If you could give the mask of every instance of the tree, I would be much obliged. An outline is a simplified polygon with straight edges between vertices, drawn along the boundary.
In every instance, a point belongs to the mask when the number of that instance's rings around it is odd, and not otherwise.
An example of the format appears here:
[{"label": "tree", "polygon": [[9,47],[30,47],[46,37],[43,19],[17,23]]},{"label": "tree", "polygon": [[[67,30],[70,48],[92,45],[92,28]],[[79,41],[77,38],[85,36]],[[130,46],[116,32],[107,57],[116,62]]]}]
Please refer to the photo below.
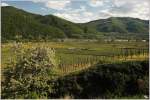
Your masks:
[{"label": "tree", "polygon": [[84,28],[84,33],[87,33],[88,29],[86,25]]}]

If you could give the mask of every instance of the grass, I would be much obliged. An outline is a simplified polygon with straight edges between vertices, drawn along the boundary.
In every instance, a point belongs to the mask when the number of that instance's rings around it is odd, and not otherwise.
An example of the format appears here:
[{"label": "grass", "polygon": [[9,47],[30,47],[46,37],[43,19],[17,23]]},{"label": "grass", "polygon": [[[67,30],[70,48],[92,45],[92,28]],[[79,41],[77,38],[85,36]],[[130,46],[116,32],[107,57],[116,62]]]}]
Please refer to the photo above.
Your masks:
[{"label": "grass", "polygon": [[[148,49],[148,44],[146,41],[145,43],[139,42],[117,42],[119,43],[114,42],[110,43],[94,42],[45,42],[39,42],[37,43],[29,42],[27,43],[23,43],[21,44],[21,48],[26,49],[34,47],[47,46],[45,47],[55,48],[56,52],[57,61],[59,69],[58,70],[59,75],[63,76],[74,72],[78,72],[82,70],[86,69],[98,63],[104,64],[105,63],[115,63],[125,61],[141,61],[147,59],[148,59],[148,54],[145,54],[143,57],[143,54],[136,54],[131,57],[129,54],[129,56],[125,56],[121,55],[121,51],[120,48],[136,48],[137,50],[143,48]],[[2,44],[2,71],[3,69],[3,68],[7,68],[8,63],[12,60],[18,59],[17,58],[14,52],[14,43],[4,43],[6,44]]]},{"label": "grass", "polygon": [[[87,74],[84,76],[88,76],[89,74],[88,72],[92,73],[91,76],[94,75],[92,79],[97,76],[94,74],[98,72],[96,71],[101,71],[101,67],[108,64],[109,67],[115,69],[117,63],[124,63],[129,61],[130,62],[147,60],[149,55],[146,51],[145,54],[136,52],[132,56],[130,55],[125,55],[124,50],[122,54],[122,52],[120,48],[135,48],[135,50],[143,49],[147,49],[148,51],[148,43],[146,42],[117,42],[119,43],[114,42],[110,43],[94,42],[67,42],[44,42],[34,43],[28,42],[30,43],[22,43],[21,48],[26,49],[34,47],[39,47],[43,46],[53,48],[55,48],[56,52],[57,62],[58,60],[59,65],[56,71],[55,75],[53,75],[51,79],[56,80],[60,79],[61,77],[65,79],[65,77],[69,76],[69,78],[72,78],[72,75],[77,75],[77,76],[83,73]],[[2,70],[6,68],[11,59],[13,60],[17,59],[17,57],[14,51],[14,43],[4,43],[6,44],[2,44]],[[138,95],[134,95],[136,96],[126,96],[122,97],[118,96],[112,98],[143,98],[145,97]],[[66,93],[64,97],[59,97],[62,98],[75,98],[71,95]],[[78,85],[77,86],[77,90],[79,89],[80,91],[80,86],[73,81],[74,86]],[[100,70],[91,70],[97,65],[99,65],[95,68],[100,68]],[[128,66],[127,66],[122,65],[129,70]],[[91,84],[93,84],[96,82],[91,81]],[[116,73],[117,78],[113,78],[117,80],[118,76]],[[112,77],[109,73],[108,77]],[[117,69],[121,68],[119,65]],[[91,98],[93,98],[92,95],[94,94],[91,94]],[[3,81],[5,77],[2,77]],[[86,81],[82,83],[88,83]],[[63,85],[59,85],[63,88]],[[90,88],[94,86],[96,85],[89,87]],[[65,82],[69,83],[68,81]],[[111,71],[112,70],[108,71],[111,72]],[[112,65],[114,66],[109,66]],[[87,86],[89,85],[84,85]]]},{"label": "grass", "polygon": [[[90,57],[92,56],[90,55],[109,55],[107,56],[114,54],[112,55],[116,54],[116,55],[120,53],[119,47],[120,48],[138,48],[136,49],[143,48],[148,48],[148,44],[146,41],[145,43],[139,42],[115,42],[111,43],[101,42],[45,42],[41,42],[35,43],[30,42],[26,43],[22,43],[22,47],[26,49],[33,47],[43,46],[52,47],[50,48],[55,48],[57,57],[59,58],[62,57],[64,63],[71,63],[74,59],[74,63],[79,61],[79,59]],[[14,54],[13,47],[13,43],[6,43],[2,44],[2,62],[1,64],[2,68],[6,67],[7,63],[11,60],[9,59],[16,59],[16,58]],[[70,60],[70,57],[74,57],[72,58]]]}]

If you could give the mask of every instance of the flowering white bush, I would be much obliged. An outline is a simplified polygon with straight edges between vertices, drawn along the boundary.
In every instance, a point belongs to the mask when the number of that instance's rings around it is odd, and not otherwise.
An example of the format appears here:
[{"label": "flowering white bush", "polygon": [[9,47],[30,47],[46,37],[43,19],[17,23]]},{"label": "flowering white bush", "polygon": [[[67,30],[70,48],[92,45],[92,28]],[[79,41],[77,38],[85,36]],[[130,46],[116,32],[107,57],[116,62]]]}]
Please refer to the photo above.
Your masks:
[{"label": "flowering white bush", "polygon": [[[21,54],[21,51],[18,55],[19,58],[16,58],[19,60],[16,60],[15,64],[11,64],[13,65],[9,68],[11,69],[6,70],[4,74],[6,77],[5,76],[5,80],[2,84],[3,86],[2,90],[3,92],[2,97],[5,98],[17,98],[20,96],[23,98],[42,98],[47,97],[47,95],[46,93],[51,93],[52,89],[51,90],[51,85],[47,83],[51,78],[55,72],[54,70],[57,65],[56,60],[55,54],[55,50],[47,47],[41,46],[43,47],[32,48],[25,50],[21,49],[19,50],[23,50]],[[44,91],[48,91],[45,93]],[[22,92],[19,92],[20,91]],[[8,95],[9,94],[11,95]]]}]

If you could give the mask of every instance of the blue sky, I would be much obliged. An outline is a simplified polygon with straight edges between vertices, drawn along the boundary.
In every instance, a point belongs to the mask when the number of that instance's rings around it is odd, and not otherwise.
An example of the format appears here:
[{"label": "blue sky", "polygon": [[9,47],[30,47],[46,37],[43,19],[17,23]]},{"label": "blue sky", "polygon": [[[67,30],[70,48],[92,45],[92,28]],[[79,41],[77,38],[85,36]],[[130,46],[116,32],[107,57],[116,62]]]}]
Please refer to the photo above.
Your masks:
[{"label": "blue sky", "polygon": [[38,14],[45,15],[52,14],[57,16],[68,20],[73,22],[80,23],[88,22],[92,20],[103,19],[110,17],[131,17],[143,19],[149,19],[149,0],[29,0],[2,0],[2,6],[13,6],[18,8],[23,9],[26,11]]}]

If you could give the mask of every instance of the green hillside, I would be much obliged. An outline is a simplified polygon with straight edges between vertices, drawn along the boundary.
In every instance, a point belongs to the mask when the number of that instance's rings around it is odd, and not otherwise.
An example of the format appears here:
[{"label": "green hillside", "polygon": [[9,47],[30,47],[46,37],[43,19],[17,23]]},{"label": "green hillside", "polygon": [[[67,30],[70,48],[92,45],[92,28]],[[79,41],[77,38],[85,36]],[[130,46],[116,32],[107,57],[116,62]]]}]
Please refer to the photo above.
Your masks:
[{"label": "green hillside", "polygon": [[64,38],[69,37],[73,38],[73,37],[77,38],[78,37],[77,34],[81,34],[83,33],[82,29],[81,29],[76,25],[75,24],[70,22],[56,17],[52,15],[43,16],[29,13],[19,9],[12,7],[8,6],[10,7],[2,7],[2,41],[9,40],[15,40],[19,38],[24,39],[43,39],[60,38]]},{"label": "green hillside", "polygon": [[83,24],[80,25],[90,28],[91,28],[96,31],[101,32],[105,33],[104,34],[104,35],[112,37],[115,35],[120,38],[126,38],[124,37],[128,38],[141,39],[148,39],[149,27],[149,21],[145,20],[141,20],[136,18],[122,17],[124,18],[118,17],[113,17],[106,19],[102,19],[93,21]]},{"label": "green hillside", "polygon": [[89,22],[85,24],[89,27],[93,27],[92,28],[100,32],[114,32],[125,33],[130,32],[137,33],[141,33],[145,34],[149,32],[148,28],[149,24],[148,21],[138,19],[125,17],[124,18],[118,17],[110,17],[112,18],[98,20]]},{"label": "green hillside", "polygon": [[148,28],[149,24],[148,21],[140,20],[141,19],[127,18],[113,18],[103,19],[81,24],[73,23],[64,19],[57,17],[53,15],[48,15],[44,16],[30,13],[20,9],[9,6],[5,7],[2,7],[1,12],[2,10],[2,17],[1,15],[2,21],[2,42],[4,42],[8,40],[50,40],[54,38],[99,38],[111,38],[116,39],[116,38],[143,39],[148,39]]},{"label": "green hillside", "polygon": [[67,37],[76,38],[80,38],[80,35],[84,34],[83,33],[83,31],[80,27],[73,23],[63,19],[57,17],[52,15],[45,15],[47,16],[37,17],[36,18],[40,23],[45,25],[50,26],[56,27],[63,31],[66,36]]}]

